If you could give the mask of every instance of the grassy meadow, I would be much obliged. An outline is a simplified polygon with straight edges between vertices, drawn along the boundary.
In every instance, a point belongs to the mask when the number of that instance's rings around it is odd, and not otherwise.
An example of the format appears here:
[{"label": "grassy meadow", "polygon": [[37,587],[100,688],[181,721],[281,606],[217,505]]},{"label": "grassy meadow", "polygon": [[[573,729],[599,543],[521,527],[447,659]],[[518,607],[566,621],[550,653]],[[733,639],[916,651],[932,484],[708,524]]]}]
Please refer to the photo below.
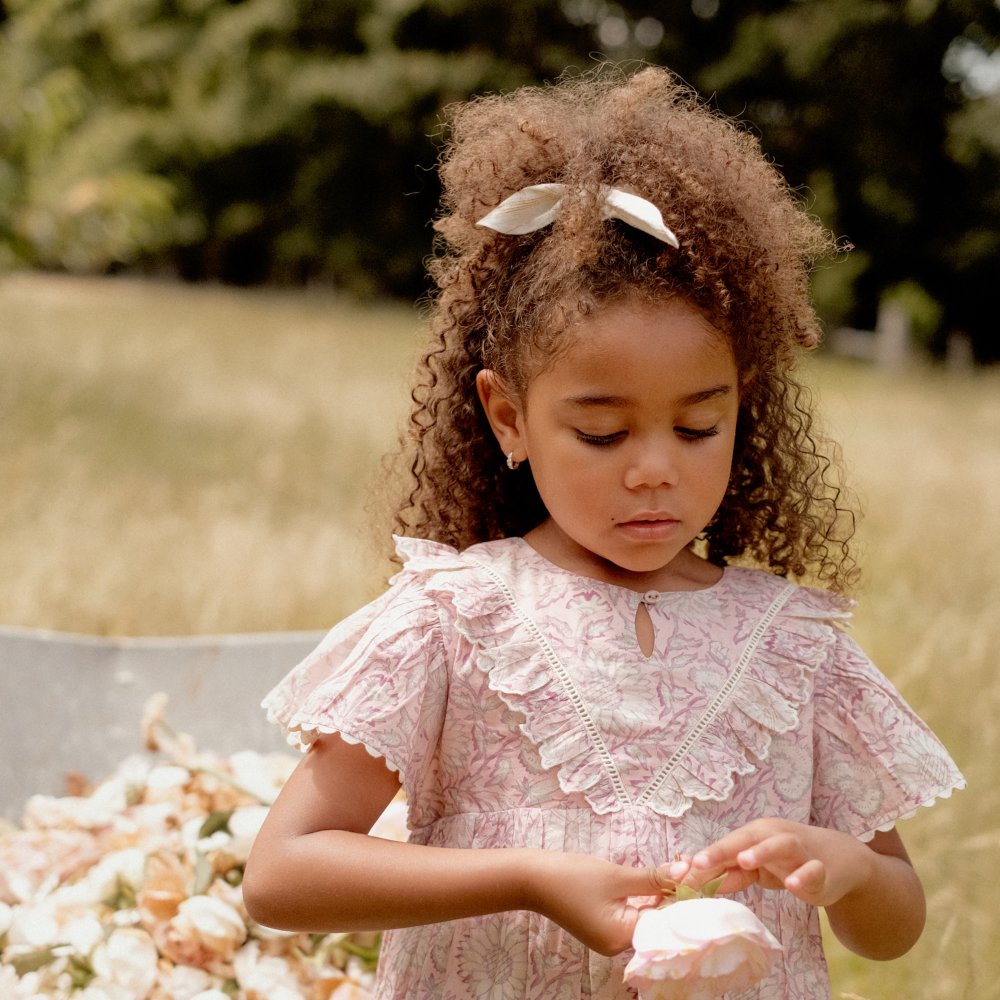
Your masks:
[{"label": "grassy meadow", "polygon": [[[378,592],[388,568],[371,539],[364,505],[382,454],[392,444],[405,409],[406,375],[420,342],[420,321],[406,307],[355,307],[327,293],[242,291],[127,280],[88,280],[28,274],[0,278],[0,623],[116,636],[322,629]],[[817,356],[807,366],[830,432],[842,441],[850,475],[866,512],[860,529],[865,580],[854,625],[858,639],[948,745],[970,783],[968,790],[902,824],[902,833],[927,886],[928,930],[912,954],[887,966],[860,961],[830,943],[836,997],[872,1000],[986,1000],[1000,997],[1000,949],[996,948],[1000,889],[1000,685],[994,677],[1000,646],[1000,371],[960,375],[921,368],[890,377],[860,365]]]}]

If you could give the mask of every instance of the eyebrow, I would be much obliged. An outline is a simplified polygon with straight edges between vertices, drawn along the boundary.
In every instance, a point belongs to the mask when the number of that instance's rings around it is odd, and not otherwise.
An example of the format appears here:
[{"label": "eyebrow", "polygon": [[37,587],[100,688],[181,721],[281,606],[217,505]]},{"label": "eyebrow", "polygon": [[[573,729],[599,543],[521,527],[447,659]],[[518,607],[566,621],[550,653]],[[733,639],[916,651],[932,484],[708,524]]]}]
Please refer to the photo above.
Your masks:
[{"label": "eyebrow", "polygon": [[[619,408],[627,406],[631,401],[628,397],[611,395],[582,394],[575,396],[569,397],[564,401],[570,404],[586,408],[597,407]],[[729,395],[733,390],[733,386],[726,384],[722,384],[695,392],[681,398],[678,402],[683,406],[690,406]]]},{"label": "eyebrow", "polygon": [[694,405],[698,403],[727,396],[733,391],[733,387],[728,384],[721,384],[711,388],[705,389],[682,398],[681,402],[685,405]]}]

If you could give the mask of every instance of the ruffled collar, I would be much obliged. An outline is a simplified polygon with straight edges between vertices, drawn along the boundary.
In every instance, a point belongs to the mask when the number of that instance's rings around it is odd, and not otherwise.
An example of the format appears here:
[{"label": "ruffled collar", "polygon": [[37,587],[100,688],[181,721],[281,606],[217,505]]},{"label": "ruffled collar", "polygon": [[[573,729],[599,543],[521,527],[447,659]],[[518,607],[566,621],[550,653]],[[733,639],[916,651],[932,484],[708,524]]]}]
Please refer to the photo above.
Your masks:
[{"label": "ruffled collar", "polygon": [[739,641],[729,650],[725,677],[688,724],[654,777],[641,788],[632,788],[611,739],[598,723],[573,675],[574,667],[547,636],[535,608],[538,589],[556,591],[553,579],[577,593],[599,589],[619,600],[637,603],[643,594],[553,567],[520,537],[474,545],[463,552],[434,542],[400,537],[396,548],[405,565],[402,574],[418,574],[426,588],[452,607],[457,628],[474,648],[476,666],[486,674],[490,688],[513,710],[525,717],[521,729],[537,749],[543,767],[555,769],[563,793],[582,796],[599,815],[639,806],[671,818],[682,816],[697,801],[722,801],[730,796],[737,776],[752,773],[767,759],[773,736],[795,730],[812,691],[811,676],[829,657],[836,638],[835,620],[848,617],[839,599],[825,592],[802,588],[761,571],[731,568],[711,588],[664,594],[669,602],[718,606],[720,613],[734,609],[741,616]]}]

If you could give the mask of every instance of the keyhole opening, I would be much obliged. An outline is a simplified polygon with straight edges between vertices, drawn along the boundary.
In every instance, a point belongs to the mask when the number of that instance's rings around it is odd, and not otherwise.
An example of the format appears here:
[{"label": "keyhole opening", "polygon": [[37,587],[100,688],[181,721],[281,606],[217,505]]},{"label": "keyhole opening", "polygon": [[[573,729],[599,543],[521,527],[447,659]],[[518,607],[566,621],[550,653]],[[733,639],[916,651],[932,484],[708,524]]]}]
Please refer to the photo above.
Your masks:
[{"label": "keyhole opening", "polygon": [[654,626],[646,604],[640,601],[636,612],[635,625],[637,642],[641,652],[648,658],[653,654],[655,638]]}]

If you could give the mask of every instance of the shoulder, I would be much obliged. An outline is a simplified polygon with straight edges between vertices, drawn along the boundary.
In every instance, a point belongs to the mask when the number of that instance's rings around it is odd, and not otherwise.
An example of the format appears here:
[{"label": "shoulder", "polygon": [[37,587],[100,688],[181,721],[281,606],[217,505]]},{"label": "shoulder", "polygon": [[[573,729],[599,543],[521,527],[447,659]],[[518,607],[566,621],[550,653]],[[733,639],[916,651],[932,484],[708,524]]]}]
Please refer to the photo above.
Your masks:
[{"label": "shoulder", "polygon": [[447,544],[429,539],[394,535],[393,540],[397,556],[405,570],[412,572],[438,572],[443,570],[468,568],[482,562],[502,562],[514,559],[525,544],[520,537],[510,537],[474,544],[461,550]]},{"label": "shoulder", "polygon": [[524,594],[527,580],[532,578],[531,561],[525,553],[531,551],[518,536],[476,544],[462,550],[430,540],[396,536],[396,552],[403,566],[391,580],[387,599],[391,608],[418,605],[435,616],[436,623],[447,631],[450,625],[457,625],[464,633],[470,620],[487,619],[511,602],[513,593]]},{"label": "shoulder", "polygon": [[735,601],[755,606],[774,606],[776,619],[803,618],[845,625],[851,617],[854,601],[837,593],[816,587],[800,585],[767,571],[740,567],[727,567],[724,577],[726,590]]},{"label": "shoulder", "polygon": [[340,659],[356,648],[377,649],[408,644],[424,647],[433,640],[440,627],[442,598],[452,586],[449,581],[466,569],[460,554],[452,547],[428,540],[412,538],[396,538],[396,553],[403,567],[388,581],[388,586],[382,593],[335,624],[308,658]]},{"label": "shoulder", "polygon": [[430,540],[398,536],[394,538],[397,556],[403,566],[390,582],[391,586],[399,590],[420,590],[431,594],[444,595],[456,587],[475,587],[479,585],[494,585],[501,580],[508,581],[532,575],[534,568],[529,548],[520,537],[512,537],[475,544],[463,550]]},{"label": "shoulder", "polygon": [[519,558],[517,537],[482,543],[460,551],[451,546],[421,538],[395,537],[396,553],[402,565],[382,594],[342,620],[330,630],[322,646],[337,645],[362,633],[397,633],[408,630],[420,630],[435,624],[457,606],[465,610],[498,590],[496,581],[516,571]]},{"label": "shoulder", "polygon": [[799,678],[795,683],[805,683],[808,677],[816,679],[828,673],[838,658],[851,613],[851,602],[837,594],[821,589],[800,585],[765,571],[741,568],[727,568],[725,576],[725,597],[730,603],[729,613],[737,623],[737,634],[748,650],[756,650],[759,663],[777,677],[790,670],[789,676]]}]

